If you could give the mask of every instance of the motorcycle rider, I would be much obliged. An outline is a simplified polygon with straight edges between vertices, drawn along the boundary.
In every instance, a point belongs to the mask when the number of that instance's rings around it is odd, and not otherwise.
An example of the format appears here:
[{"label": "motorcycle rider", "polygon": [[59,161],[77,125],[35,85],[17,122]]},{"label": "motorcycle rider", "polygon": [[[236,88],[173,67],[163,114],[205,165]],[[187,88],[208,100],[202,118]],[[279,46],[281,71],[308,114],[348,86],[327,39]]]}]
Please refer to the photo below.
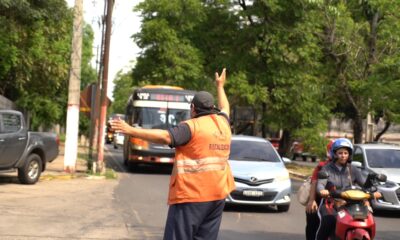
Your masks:
[{"label": "motorcycle rider", "polygon": [[331,156],[331,148],[334,140],[330,140],[326,147],[326,157],[327,157],[325,161],[320,161],[318,165],[314,169],[311,178],[311,186],[309,196],[309,200],[306,206],[306,226],[305,230],[306,236],[306,240],[315,240],[316,234],[320,221],[318,215],[318,207],[321,201],[320,195],[316,194],[316,189],[318,178],[318,173],[321,169],[324,166],[331,161],[332,157]]},{"label": "motorcycle rider", "polygon": [[335,227],[331,227],[336,225],[336,218],[337,212],[331,199],[325,197],[329,197],[329,192],[333,190],[340,190],[352,187],[355,183],[362,187],[366,179],[361,175],[361,170],[355,167],[351,167],[350,163],[353,151],[353,145],[349,139],[345,138],[338,138],[332,145],[331,152],[332,160],[320,170],[327,172],[329,176],[328,179],[318,179],[317,187],[317,191],[323,199],[320,204],[318,212],[318,216],[320,217],[320,224],[317,233],[316,240],[325,240],[335,232]]}]

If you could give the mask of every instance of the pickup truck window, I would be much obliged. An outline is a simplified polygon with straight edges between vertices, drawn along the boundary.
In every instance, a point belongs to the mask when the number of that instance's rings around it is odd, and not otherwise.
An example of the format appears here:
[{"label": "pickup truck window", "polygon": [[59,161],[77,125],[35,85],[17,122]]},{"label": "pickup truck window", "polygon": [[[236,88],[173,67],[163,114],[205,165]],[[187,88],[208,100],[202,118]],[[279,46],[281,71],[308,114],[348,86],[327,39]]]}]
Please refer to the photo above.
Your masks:
[{"label": "pickup truck window", "polygon": [[2,114],[3,126],[2,133],[10,133],[19,131],[21,128],[21,120],[20,116],[15,114],[4,113]]}]

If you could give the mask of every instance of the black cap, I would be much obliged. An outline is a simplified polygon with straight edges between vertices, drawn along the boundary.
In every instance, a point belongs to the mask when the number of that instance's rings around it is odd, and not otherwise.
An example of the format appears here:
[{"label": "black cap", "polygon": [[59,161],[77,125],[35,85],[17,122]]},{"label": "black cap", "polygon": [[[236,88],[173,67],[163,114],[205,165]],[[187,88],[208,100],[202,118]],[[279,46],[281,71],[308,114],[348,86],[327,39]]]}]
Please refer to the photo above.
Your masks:
[{"label": "black cap", "polygon": [[196,93],[192,101],[193,106],[194,104],[195,109],[200,109],[204,110],[213,109],[214,107],[214,99],[212,95],[208,92],[204,91],[200,91]]}]

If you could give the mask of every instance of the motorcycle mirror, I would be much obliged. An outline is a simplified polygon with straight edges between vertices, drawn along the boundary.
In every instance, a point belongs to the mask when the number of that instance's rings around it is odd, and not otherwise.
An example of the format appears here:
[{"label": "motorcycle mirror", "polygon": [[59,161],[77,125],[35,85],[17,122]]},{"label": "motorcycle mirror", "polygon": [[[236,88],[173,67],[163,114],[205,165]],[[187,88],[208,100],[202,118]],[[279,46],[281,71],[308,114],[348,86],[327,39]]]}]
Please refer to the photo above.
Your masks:
[{"label": "motorcycle mirror", "polygon": [[329,175],[327,172],[323,171],[319,171],[318,174],[318,179],[326,179],[330,176]]}]

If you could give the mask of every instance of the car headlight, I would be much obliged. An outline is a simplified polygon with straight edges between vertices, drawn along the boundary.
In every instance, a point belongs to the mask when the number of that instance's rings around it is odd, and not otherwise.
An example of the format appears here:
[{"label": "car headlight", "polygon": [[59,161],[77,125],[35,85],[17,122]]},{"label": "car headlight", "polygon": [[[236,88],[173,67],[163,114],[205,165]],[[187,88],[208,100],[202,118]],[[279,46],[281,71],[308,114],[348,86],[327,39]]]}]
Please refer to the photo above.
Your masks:
[{"label": "car headlight", "polygon": [[397,185],[397,183],[390,181],[388,181],[381,185],[382,187],[391,188],[398,186]]},{"label": "car headlight", "polygon": [[275,181],[277,182],[281,182],[290,180],[289,174],[287,173],[283,173],[275,177]]}]

